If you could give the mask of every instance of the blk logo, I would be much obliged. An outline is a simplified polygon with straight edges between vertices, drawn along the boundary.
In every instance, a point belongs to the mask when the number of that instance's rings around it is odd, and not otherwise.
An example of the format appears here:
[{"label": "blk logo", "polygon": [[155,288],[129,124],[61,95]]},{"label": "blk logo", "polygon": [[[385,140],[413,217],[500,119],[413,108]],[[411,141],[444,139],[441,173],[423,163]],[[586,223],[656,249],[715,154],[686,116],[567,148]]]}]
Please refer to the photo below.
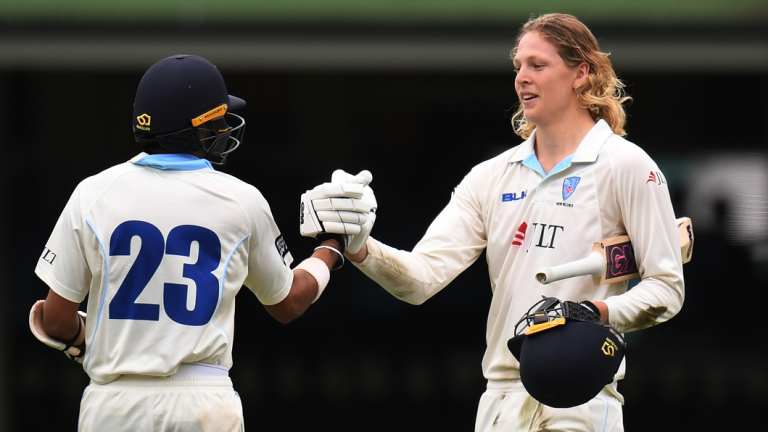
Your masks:
[{"label": "blk logo", "polygon": [[55,259],[57,255],[56,254],[46,247],[43,252],[41,259],[42,259],[50,264],[53,264]]},{"label": "blk logo", "polygon": [[503,193],[502,196],[502,202],[515,201],[521,200],[525,198],[526,196],[526,192],[525,190],[521,191],[518,196],[518,193]]},{"label": "blk logo", "polygon": [[531,245],[541,248],[548,248],[555,249],[556,238],[559,232],[564,231],[564,226],[555,225],[540,223],[533,223],[529,226],[524,220],[519,226],[512,242],[512,246],[519,247],[523,246],[526,252],[529,250]]},{"label": "blk logo", "polygon": [[663,175],[660,171],[655,171],[651,170],[649,173],[647,180],[646,178],[646,183],[653,183],[660,186],[661,185],[666,184],[666,180]]}]

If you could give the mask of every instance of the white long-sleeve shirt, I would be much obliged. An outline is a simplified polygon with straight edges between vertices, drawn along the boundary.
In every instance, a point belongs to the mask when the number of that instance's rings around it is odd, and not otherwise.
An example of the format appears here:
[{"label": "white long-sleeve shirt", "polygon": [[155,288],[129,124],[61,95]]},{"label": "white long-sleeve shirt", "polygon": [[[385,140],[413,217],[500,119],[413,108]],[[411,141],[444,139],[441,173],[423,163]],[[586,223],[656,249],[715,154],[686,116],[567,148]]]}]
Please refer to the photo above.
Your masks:
[{"label": "white long-sleeve shirt", "polygon": [[[372,238],[367,241],[368,255],[357,267],[397,298],[412,304],[421,304],[446,286],[477,259],[485,248],[493,295],[488,316],[483,371],[489,381],[518,378],[518,363],[506,347],[507,340],[513,336],[515,323],[543,295],[556,297],[562,300],[602,300],[608,305],[610,325],[623,332],[645,328],[668,320],[681,309],[684,297],[683,272],[675,216],[665,178],[654,161],[639,147],[613,133],[607,123],[601,120],[585,136],[575,152],[545,174],[534,153],[534,136],[515,147],[474,167],[455,189],[452,198],[411,252],[392,248]],[[601,284],[591,276],[577,277],[543,285],[535,280],[536,269],[581,258],[590,253],[593,242],[625,233],[631,237],[642,281],[628,291],[627,283]]]}]

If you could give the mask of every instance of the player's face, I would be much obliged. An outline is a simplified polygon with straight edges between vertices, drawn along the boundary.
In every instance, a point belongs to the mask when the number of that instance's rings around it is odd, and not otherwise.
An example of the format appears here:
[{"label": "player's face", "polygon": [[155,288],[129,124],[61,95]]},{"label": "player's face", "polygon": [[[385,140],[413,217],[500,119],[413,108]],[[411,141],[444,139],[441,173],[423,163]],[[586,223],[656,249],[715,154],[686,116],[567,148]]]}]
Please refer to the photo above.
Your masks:
[{"label": "player's face", "polygon": [[525,34],[521,39],[517,47],[513,62],[517,74],[515,80],[515,89],[527,120],[539,127],[548,125],[560,118],[566,118],[562,115],[570,110],[579,108],[575,90],[585,78],[585,64],[580,67],[569,67],[559,55],[556,47],[542,36],[539,32],[532,31]]}]

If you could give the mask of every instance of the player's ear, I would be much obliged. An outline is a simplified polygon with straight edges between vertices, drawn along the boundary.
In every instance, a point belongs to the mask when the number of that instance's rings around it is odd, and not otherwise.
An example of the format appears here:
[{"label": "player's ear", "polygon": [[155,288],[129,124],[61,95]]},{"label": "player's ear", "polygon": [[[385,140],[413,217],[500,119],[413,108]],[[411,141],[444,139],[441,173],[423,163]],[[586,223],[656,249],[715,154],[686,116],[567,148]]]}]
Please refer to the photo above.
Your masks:
[{"label": "player's ear", "polygon": [[575,68],[576,75],[573,84],[574,91],[579,94],[579,89],[583,88],[587,84],[590,68],[586,62],[583,62],[578,65]]}]

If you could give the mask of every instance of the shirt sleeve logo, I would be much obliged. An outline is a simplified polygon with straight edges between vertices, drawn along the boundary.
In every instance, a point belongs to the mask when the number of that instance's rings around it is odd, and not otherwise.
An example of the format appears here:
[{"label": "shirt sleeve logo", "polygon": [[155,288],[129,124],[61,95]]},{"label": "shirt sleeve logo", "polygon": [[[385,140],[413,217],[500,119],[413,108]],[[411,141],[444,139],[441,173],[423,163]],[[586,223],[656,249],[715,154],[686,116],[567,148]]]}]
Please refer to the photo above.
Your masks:
[{"label": "shirt sleeve logo", "polygon": [[575,191],[581,179],[581,178],[577,176],[572,176],[574,177],[569,177],[565,178],[563,182],[562,193],[563,201],[566,201]]},{"label": "shirt sleeve logo", "polygon": [[53,264],[55,259],[57,255],[47,247],[45,247],[43,252],[41,256],[41,259],[50,264]]},{"label": "shirt sleeve logo", "polygon": [[651,170],[646,180],[646,183],[653,183],[659,186],[665,184],[666,180],[663,175],[660,171],[655,171]]},{"label": "shirt sleeve logo", "polygon": [[286,258],[285,257],[288,253],[289,252],[287,244],[284,238],[281,233],[275,240],[275,246],[278,252],[282,258]]}]

